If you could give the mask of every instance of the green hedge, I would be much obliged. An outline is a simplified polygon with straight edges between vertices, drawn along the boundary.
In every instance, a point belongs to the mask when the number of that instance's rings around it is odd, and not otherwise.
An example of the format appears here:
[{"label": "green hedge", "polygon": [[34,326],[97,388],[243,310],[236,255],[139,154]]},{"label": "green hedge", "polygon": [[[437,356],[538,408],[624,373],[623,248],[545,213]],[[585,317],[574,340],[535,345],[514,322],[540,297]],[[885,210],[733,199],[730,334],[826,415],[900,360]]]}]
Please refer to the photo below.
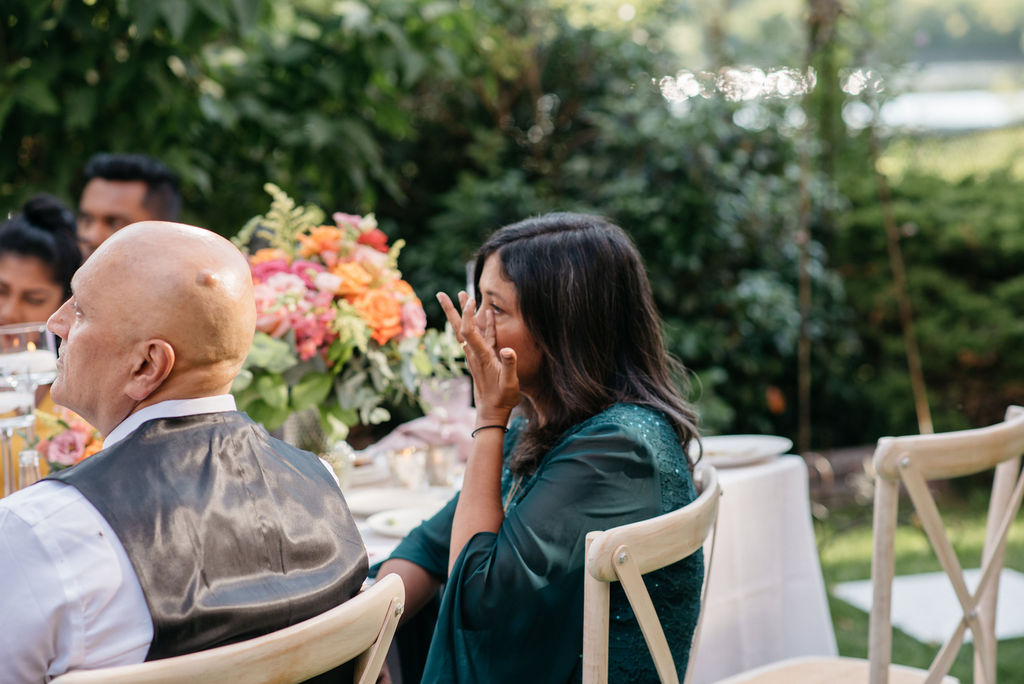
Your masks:
[{"label": "green hedge", "polygon": [[[892,214],[901,231],[901,243],[922,363],[936,430],[949,430],[998,422],[1008,404],[1024,402],[1024,267],[1024,197],[1019,179],[1004,171],[953,183],[933,176],[907,175],[892,186]],[[882,218],[873,178],[863,177],[843,184],[852,206],[839,216],[840,229],[830,250],[844,280],[850,303],[857,312],[855,329],[864,346],[864,360],[854,376],[863,399],[865,430],[871,435],[909,433],[917,431],[885,240]]]}]

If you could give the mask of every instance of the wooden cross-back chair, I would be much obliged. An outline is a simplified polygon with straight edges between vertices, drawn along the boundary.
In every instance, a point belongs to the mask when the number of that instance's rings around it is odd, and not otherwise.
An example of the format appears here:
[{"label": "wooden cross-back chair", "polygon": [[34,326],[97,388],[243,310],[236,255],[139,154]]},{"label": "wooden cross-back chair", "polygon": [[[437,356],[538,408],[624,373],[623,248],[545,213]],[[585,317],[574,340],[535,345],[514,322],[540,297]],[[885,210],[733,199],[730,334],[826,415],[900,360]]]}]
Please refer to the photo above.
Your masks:
[{"label": "wooden cross-back chair", "polygon": [[[643,574],[668,566],[694,553],[703,546],[714,526],[721,492],[716,470],[708,463],[698,463],[693,474],[698,496],[695,500],[682,508],[654,518],[587,534],[587,552],[584,574],[584,615],[583,684],[606,684],[608,674],[609,601],[611,582],[620,582],[643,634],[661,682],[678,684],[678,674],[664,632],[642,578]],[[689,679],[694,661],[700,627],[698,618],[685,679]],[[711,553],[705,560],[705,578],[700,607],[704,604]]]},{"label": "wooden cross-back chair", "polygon": [[241,642],[185,655],[130,665],[94,670],[77,670],[58,677],[51,684],[220,684],[233,681],[248,684],[297,684],[352,660],[356,660],[354,682],[361,684],[372,684],[377,680],[403,609],[405,594],[403,582],[397,575],[388,575],[351,599],[319,615],[278,631]]},{"label": "wooden cross-back chair", "polygon": [[[966,629],[971,629],[974,641],[974,684],[994,684],[996,680],[996,641],[994,631],[998,578],[1003,565],[1008,532],[1024,498],[1024,475],[1020,467],[1024,444],[1024,407],[1010,406],[1003,422],[988,427],[937,434],[881,438],[874,453],[875,485],[872,573],[872,603],[869,626],[869,657],[867,661],[848,658],[802,658],[771,664],[730,678],[719,684],[823,683],[868,682],[875,684],[943,681],[962,645]],[[930,543],[955,592],[963,615],[953,632],[939,650],[928,671],[891,665],[892,628],[891,621],[891,597],[894,572],[894,543],[901,483],[904,485]],[[991,470],[995,471],[978,587],[972,592],[967,588],[960,562],[950,542],[928,483],[972,475]]]}]

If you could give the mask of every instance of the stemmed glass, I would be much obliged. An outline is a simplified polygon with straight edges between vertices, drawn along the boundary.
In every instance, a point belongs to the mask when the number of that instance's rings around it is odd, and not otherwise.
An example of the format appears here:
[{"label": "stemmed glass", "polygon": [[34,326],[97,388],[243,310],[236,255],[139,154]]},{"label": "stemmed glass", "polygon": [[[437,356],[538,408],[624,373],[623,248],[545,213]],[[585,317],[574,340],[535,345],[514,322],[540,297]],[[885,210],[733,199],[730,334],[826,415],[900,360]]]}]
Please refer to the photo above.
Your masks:
[{"label": "stemmed glass", "polygon": [[55,336],[47,330],[44,322],[0,326],[0,456],[3,462],[4,484],[4,496],[29,483],[17,483],[20,466],[13,451],[13,436],[16,430],[22,433],[26,444],[30,444],[34,433],[35,418],[34,413],[36,392],[40,386],[52,383],[56,376],[57,344]]}]

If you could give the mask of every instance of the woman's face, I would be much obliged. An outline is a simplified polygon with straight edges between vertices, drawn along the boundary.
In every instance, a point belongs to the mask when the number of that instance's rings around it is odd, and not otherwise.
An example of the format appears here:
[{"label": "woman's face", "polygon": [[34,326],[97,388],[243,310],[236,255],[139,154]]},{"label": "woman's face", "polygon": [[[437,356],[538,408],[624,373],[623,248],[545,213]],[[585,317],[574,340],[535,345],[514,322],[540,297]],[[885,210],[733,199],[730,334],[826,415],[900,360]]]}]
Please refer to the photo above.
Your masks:
[{"label": "woman's face", "polygon": [[0,254],[0,324],[5,325],[10,324],[46,321],[52,313],[58,309],[65,298],[63,285],[54,281],[52,268],[36,257],[13,253]]},{"label": "woman's face", "polygon": [[542,363],[542,353],[525,324],[519,306],[519,299],[515,286],[504,275],[500,257],[496,252],[487,258],[482,269],[479,285],[479,325],[484,327],[486,311],[493,312],[497,349],[508,347],[515,351],[517,358],[517,373],[521,392],[532,399],[541,385],[539,376]]}]

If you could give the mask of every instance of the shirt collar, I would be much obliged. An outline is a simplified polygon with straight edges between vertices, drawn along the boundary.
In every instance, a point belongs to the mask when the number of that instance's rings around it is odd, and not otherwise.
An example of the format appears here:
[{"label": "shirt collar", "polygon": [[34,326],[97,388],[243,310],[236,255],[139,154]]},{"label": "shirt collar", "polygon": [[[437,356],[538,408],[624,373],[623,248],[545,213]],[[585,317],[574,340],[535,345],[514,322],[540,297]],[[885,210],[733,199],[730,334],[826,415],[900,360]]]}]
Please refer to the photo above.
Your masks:
[{"label": "shirt collar", "polygon": [[144,423],[150,420],[220,412],[235,411],[236,407],[234,396],[230,394],[220,395],[190,399],[168,400],[151,405],[131,414],[110,432],[104,440],[104,448],[109,448],[129,435]]}]

